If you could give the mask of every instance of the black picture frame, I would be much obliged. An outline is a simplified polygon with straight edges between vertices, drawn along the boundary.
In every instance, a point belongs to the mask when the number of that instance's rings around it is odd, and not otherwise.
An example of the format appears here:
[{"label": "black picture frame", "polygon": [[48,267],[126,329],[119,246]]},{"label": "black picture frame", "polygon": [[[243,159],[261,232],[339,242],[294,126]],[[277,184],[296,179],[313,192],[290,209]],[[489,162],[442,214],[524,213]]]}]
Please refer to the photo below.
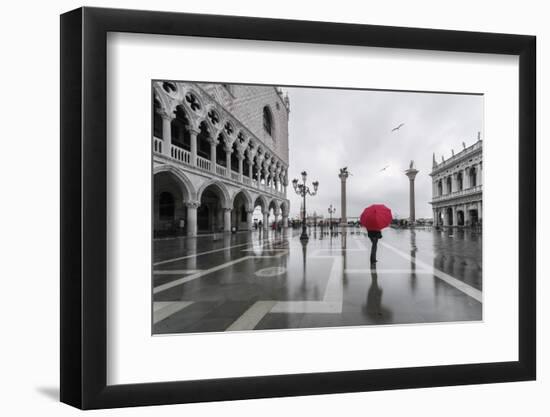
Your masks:
[{"label": "black picture frame", "polygon": [[[90,409],[320,394],[532,380],[536,378],[536,115],[536,38],[532,36],[334,23],[162,12],[93,8],[84,7],[61,15],[61,261],[61,353],[61,401],[82,409]],[[519,231],[519,361],[438,366],[247,377],[108,386],[106,382],[107,368],[107,284],[107,182],[106,41],[108,32],[120,32],[328,44],[516,55],[519,59],[519,216],[521,220]]]}]

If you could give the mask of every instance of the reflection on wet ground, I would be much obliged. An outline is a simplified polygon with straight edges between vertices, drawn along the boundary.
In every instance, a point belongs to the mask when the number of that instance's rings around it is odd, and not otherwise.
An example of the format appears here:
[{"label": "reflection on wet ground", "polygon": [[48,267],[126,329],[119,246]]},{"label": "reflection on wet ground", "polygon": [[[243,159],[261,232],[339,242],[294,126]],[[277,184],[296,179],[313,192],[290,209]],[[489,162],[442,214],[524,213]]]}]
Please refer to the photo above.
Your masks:
[{"label": "reflection on wet ground", "polygon": [[333,234],[312,229],[307,244],[299,240],[299,230],[212,235],[190,239],[180,238],[154,241],[153,290],[153,333],[176,333],[347,326],[482,320],[482,268],[481,235],[466,231],[445,232],[428,230],[390,229],[384,231],[378,250],[378,263],[372,268],[369,262],[370,241],[359,228]]}]

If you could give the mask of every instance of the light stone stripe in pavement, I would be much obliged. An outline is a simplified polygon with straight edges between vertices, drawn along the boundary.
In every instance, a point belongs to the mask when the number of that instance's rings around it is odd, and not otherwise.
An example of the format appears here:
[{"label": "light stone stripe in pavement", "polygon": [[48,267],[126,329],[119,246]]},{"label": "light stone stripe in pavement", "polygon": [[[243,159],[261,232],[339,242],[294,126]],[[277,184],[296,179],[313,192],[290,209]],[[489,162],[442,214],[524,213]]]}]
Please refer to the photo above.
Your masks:
[{"label": "light stone stripe in pavement", "polygon": [[404,258],[413,262],[422,268],[427,269],[431,268],[433,271],[433,275],[450,285],[454,287],[467,295],[482,303],[482,292],[479,290],[449,275],[426,263],[415,258],[404,252],[403,252],[389,244],[384,242],[379,242],[384,246],[391,250],[400,256]]},{"label": "light stone stripe in pavement", "polygon": [[153,294],[155,294],[196,279],[208,274],[209,274],[249,259],[259,259],[278,258],[288,253],[288,251],[282,251],[282,253],[276,255],[266,256],[245,256],[241,258],[221,264],[211,268],[174,280],[158,286],[153,289]]},{"label": "light stone stripe in pavement", "polygon": [[340,271],[342,270],[343,262],[342,256],[320,256],[317,258],[334,258],[329,278],[325,290],[324,296],[322,301],[303,300],[297,301],[258,301],[237,319],[226,331],[239,330],[253,330],[256,325],[262,320],[264,316],[270,313],[295,313],[318,314],[342,314],[343,305],[343,292],[342,283],[340,279]]},{"label": "light stone stripe in pavement", "polygon": [[[211,250],[209,251],[202,252],[171,259],[160,261],[153,263],[154,266],[175,262],[182,260],[200,256],[226,250],[255,244],[254,242],[248,242],[246,243],[240,244]],[[273,241],[277,239],[268,239],[270,238],[262,240],[262,243]]]},{"label": "light stone stripe in pavement", "polygon": [[153,273],[155,275],[175,275],[188,274],[200,272],[202,270],[192,269],[187,269],[185,270],[154,270]]},{"label": "light stone stripe in pavement", "polygon": [[226,329],[226,331],[234,331],[253,330],[255,327],[263,318],[273,307],[276,303],[276,301],[257,301]]},{"label": "light stone stripe in pavement", "polygon": [[153,323],[155,324],[159,322],[194,303],[193,301],[180,301],[176,302],[154,302],[153,311],[154,309],[153,318]]}]

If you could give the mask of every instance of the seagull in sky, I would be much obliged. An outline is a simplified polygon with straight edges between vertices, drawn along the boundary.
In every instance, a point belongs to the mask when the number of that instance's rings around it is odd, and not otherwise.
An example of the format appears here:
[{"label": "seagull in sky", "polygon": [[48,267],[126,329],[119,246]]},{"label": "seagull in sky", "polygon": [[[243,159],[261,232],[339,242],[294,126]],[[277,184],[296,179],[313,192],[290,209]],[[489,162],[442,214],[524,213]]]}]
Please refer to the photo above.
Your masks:
[{"label": "seagull in sky", "polygon": [[380,172],[384,171],[390,166],[388,165],[386,166],[380,170],[378,171]]},{"label": "seagull in sky", "polygon": [[391,132],[393,132],[398,130],[403,126],[404,126],[405,123],[401,123],[396,127],[391,130]]}]

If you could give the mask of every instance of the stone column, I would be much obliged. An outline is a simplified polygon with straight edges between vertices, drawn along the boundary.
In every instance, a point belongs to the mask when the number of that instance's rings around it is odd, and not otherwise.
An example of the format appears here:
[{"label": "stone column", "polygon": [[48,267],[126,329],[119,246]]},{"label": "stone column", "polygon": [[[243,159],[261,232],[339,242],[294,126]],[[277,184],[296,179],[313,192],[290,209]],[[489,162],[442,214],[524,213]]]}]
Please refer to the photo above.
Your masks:
[{"label": "stone column", "polygon": [[217,144],[217,140],[212,138],[210,141],[210,149],[211,159],[210,157],[211,165],[211,172],[216,173],[216,168],[217,152],[216,148]]},{"label": "stone column", "polygon": [[433,214],[433,226],[437,226],[437,211],[434,207],[432,210]]},{"label": "stone column", "polygon": [[237,153],[238,161],[239,179],[240,182],[244,181],[243,180],[243,163],[244,155],[239,152]]},{"label": "stone column", "polygon": [[195,237],[197,234],[197,209],[200,205],[200,202],[196,201],[185,202],[187,209],[187,237]]},{"label": "stone column", "polygon": [[253,210],[248,210],[246,211],[247,215],[247,227],[249,231],[252,231],[253,229],[253,211],[255,210],[251,209]]},{"label": "stone column", "polygon": [[190,133],[191,151],[191,163],[192,167],[197,165],[197,136],[199,132],[195,130],[190,130],[189,133]]},{"label": "stone column", "polygon": [[269,210],[262,212],[263,216],[263,226],[264,230],[269,230],[269,224],[268,226],[269,216]]},{"label": "stone column", "polygon": [[252,157],[252,159],[249,158],[249,162],[248,169],[249,169],[248,176],[252,185],[253,177],[253,166],[254,162]]},{"label": "stone column", "polygon": [[340,169],[339,177],[341,181],[341,220],[340,225],[344,227],[347,225],[347,220],[346,189],[346,183],[349,173],[346,168]]},{"label": "stone column", "polygon": [[457,178],[458,174],[456,173],[451,174],[452,181],[451,179],[452,186],[452,191],[456,192],[457,190],[458,192],[458,183]]},{"label": "stone column", "polygon": [[282,218],[283,223],[282,225],[284,229],[288,228],[288,218],[289,212],[287,211],[283,211],[282,214]]},{"label": "stone column", "polygon": [[409,221],[411,224],[415,222],[416,218],[415,217],[415,191],[414,182],[415,178],[419,171],[414,168],[411,160],[411,165],[409,169],[404,172],[409,179],[409,200],[410,212]]},{"label": "stone column", "polygon": [[478,163],[476,171],[476,175],[477,181],[476,180],[477,185],[482,185],[482,177],[483,179],[482,170],[482,162]]},{"label": "stone column", "polygon": [[274,221],[277,226],[279,220],[279,216],[281,212],[279,208],[278,207],[275,211],[274,209]]},{"label": "stone column", "polygon": [[163,127],[163,154],[169,157],[171,156],[171,148],[172,144],[171,131],[171,122],[173,118],[170,114],[162,113]]},{"label": "stone column", "polygon": [[452,226],[455,227],[456,227],[458,222],[457,221],[457,210],[456,206],[453,206],[452,209]]},{"label": "stone column", "polygon": [[264,176],[265,180],[264,189],[267,189],[269,180],[269,172],[266,166],[264,166],[263,169]]},{"label": "stone column", "polygon": [[224,232],[231,232],[231,216],[232,208],[223,207],[224,215]]},{"label": "stone column", "polygon": [[477,203],[478,218],[480,222],[481,221],[483,216],[482,215],[482,203],[481,201]]},{"label": "stone column", "polygon": [[228,145],[227,142],[224,147],[224,149],[226,153],[226,169],[227,167],[226,176],[229,178],[231,178],[231,161],[232,145]]}]

